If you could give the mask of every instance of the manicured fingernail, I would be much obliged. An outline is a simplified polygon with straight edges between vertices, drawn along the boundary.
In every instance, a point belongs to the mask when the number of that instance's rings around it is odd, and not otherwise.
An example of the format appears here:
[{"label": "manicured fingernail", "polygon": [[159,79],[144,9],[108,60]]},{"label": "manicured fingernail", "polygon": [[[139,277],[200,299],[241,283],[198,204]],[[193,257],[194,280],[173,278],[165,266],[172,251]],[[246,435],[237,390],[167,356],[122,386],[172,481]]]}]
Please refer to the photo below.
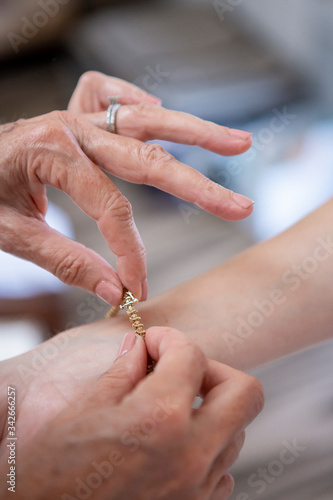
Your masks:
[{"label": "manicured fingernail", "polygon": [[254,203],[252,200],[240,194],[232,192],[231,195],[232,198],[237,205],[244,209],[247,209],[251,207]]},{"label": "manicured fingernail", "polygon": [[146,301],[148,296],[148,284],[147,279],[145,279],[142,284],[142,290],[141,301]]},{"label": "manicured fingernail", "polygon": [[136,336],[134,332],[135,331],[129,331],[124,337],[120,346],[116,360],[117,359],[124,355],[133,348],[134,345],[136,340]]},{"label": "manicured fingernail", "polygon": [[106,302],[111,305],[116,304],[118,304],[122,294],[122,290],[113,283],[108,281],[102,281],[100,282],[99,282],[96,288],[95,293],[97,296]]},{"label": "manicured fingernail", "polygon": [[249,139],[252,135],[252,133],[250,132],[245,131],[236,129],[229,129],[230,135],[235,138],[245,140]]}]

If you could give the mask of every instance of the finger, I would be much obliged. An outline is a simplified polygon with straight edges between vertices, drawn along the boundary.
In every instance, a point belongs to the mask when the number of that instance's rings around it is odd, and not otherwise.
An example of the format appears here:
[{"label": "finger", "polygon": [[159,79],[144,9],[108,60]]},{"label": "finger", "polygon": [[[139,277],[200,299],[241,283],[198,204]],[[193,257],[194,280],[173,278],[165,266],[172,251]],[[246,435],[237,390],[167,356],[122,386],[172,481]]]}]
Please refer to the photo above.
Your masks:
[{"label": "finger", "polygon": [[231,496],[233,492],[234,488],[234,479],[229,473],[224,475],[221,479],[214,492],[210,498],[210,500],[228,500]]},{"label": "finger", "polygon": [[38,220],[22,214],[13,213],[9,216],[7,212],[6,221],[6,242],[2,242],[1,246],[3,250],[30,261],[50,272],[67,285],[80,287],[96,295],[101,296],[101,291],[106,295],[109,303],[117,305],[122,300],[123,286],[115,270],[95,252],[61,234],[48,226],[44,220]]},{"label": "finger", "polygon": [[[243,153],[248,150],[252,143],[251,133],[218,125],[212,122],[206,121],[187,113],[169,110],[147,102],[143,102],[133,106],[121,106],[117,112],[116,118],[117,134],[130,137],[144,141],[155,139],[165,140],[183,144],[196,145],[219,154],[227,156],[239,154]],[[86,117],[97,126],[106,130],[106,117],[105,113],[88,114]]]},{"label": "finger", "polygon": [[176,160],[156,144],[152,145],[144,143],[134,139],[116,135],[98,129],[85,120],[73,122],[69,116],[65,118],[87,156],[102,168],[122,179],[136,183],[150,185],[167,192],[184,200],[196,204],[203,209],[226,220],[238,220],[249,216],[253,210],[253,202],[242,195],[235,194],[210,180],[199,172]]},{"label": "finger", "polygon": [[145,395],[149,395],[150,401],[154,402],[158,399],[171,399],[171,410],[179,410],[182,415],[186,418],[191,414],[193,402],[200,388],[206,368],[206,359],[201,350],[183,334],[174,329],[162,327],[154,327],[148,329],[146,335],[146,345],[148,352],[152,358],[158,362],[153,373],[140,385],[137,395],[138,399],[142,398],[145,399]]},{"label": "finger", "polygon": [[94,393],[98,400],[107,402],[111,404],[118,404],[128,394],[133,390],[140,380],[144,378],[146,374],[147,360],[146,350],[143,339],[131,331],[125,335],[121,344],[118,357],[108,371],[103,374],[98,381]]},{"label": "finger", "polygon": [[205,442],[215,446],[217,452],[222,451],[258,414],[262,410],[264,401],[262,388],[259,382],[255,378],[212,360],[208,360],[208,366],[203,383],[202,390],[204,397],[203,403],[194,416],[199,430],[204,426],[207,430],[205,437]]},{"label": "finger", "polygon": [[152,95],[147,93],[135,85],[115,77],[111,77],[99,72],[89,71],[82,75],[68,105],[68,110],[75,114],[99,112],[107,109],[109,105],[109,96],[119,96],[119,102],[122,104],[136,104],[143,101],[158,104],[162,103],[160,99]]},{"label": "finger", "polygon": [[[131,206],[127,200],[105,174],[87,158],[78,145],[75,138],[67,127],[61,121],[53,120],[54,136],[59,135],[64,153],[60,155],[54,155],[52,161],[38,162],[34,168],[39,181],[53,186],[63,191],[89,216],[96,220],[99,228],[110,249],[117,257],[117,270],[121,281],[125,287],[132,291],[138,299],[142,297],[146,279],[146,271],[145,250],[134,221]],[[100,290],[97,294],[110,303],[104,290]],[[53,113],[54,118],[63,118],[63,113]]]},{"label": "finger", "polygon": [[243,446],[245,438],[245,433],[243,430],[237,437],[227,448],[227,449],[220,453],[213,463],[205,480],[204,490],[210,495],[217,487],[221,480],[227,473],[227,472],[236,461]]}]

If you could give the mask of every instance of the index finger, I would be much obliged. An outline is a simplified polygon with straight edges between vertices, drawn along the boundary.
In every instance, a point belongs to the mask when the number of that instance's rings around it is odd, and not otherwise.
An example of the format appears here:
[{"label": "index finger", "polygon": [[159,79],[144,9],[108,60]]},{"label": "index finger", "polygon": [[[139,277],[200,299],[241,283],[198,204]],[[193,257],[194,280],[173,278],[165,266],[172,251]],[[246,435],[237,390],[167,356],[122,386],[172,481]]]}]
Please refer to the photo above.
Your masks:
[{"label": "index finger", "polygon": [[[38,181],[62,190],[89,216],[95,220],[106,242],[111,250],[117,257],[117,271],[122,284],[142,300],[146,300],[146,269],[145,250],[140,236],[134,221],[131,206],[128,201],[100,168],[85,155],[76,138],[76,134],[82,137],[86,127],[66,112],[54,112],[48,115],[39,117],[33,120],[34,124],[35,136],[39,138],[46,130],[51,144],[56,144],[55,152],[47,156],[48,161],[41,161],[39,157],[33,163],[34,167],[30,170],[37,172]],[[76,265],[72,274],[83,273],[87,274],[85,282],[90,280],[91,286],[97,295],[112,304],[111,300],[115,296],[110,294],[110,286],[107,279],[100,275],[100,282],[93,283],[91,274],[87,270],[88,259],[82,264],[84,253],[80,261],[80,268]],[[121,298],[120,288],[117,294]],[[72,256],[68,255],[71,263]],[[30,130],[27,124],[28,134]]]},{"label": "index finger", "polygon": [[152,327],[147,330],[146,339],[146,343],[147,349],[151,357],[158,362],[153,373],[148,376],[141,384],[138,388],[137,394],[141,402],[149,397],[148,404],[152,401],[155,405],[156,400],[168,400],[173,410],[179,411],[186,419],[191,414],[193,402],[200,389],[207,366],[206,358],[197,345],[190,341],[186,335],[172,328],[160,327]]},{"label": "index finger", "polygon": [[220,450],[220,442],[226,446],[254,419],[263,408],[264,400],[263,391],[261,386],[257,379],[242,372],[212,360],[208,360],[208,368],[205,375],[201,389],[204,397],[203,403],[195,415],[196,424],[200,430],[203,426],[208,429],[204,440],[211,440],[212,446],[215,443],[217,454]]}]

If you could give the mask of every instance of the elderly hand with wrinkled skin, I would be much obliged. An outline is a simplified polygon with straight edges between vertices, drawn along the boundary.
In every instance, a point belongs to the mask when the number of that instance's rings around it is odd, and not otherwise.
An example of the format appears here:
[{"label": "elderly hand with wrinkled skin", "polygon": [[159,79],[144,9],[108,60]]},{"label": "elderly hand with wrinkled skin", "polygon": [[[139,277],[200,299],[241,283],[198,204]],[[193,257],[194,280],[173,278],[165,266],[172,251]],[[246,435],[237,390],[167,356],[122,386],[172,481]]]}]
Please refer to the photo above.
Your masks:
[{"label": "elderly hand with wrinkled skin", "polygon": [[[130,182],[151,185],[193,203],[213,214],[228,220],[243,219],[252,213],[252,201],[216,184],[188,166],[177,161],[159,146],[144,143],[150,139],[165,139],[186,144],[194,144],[223,155],[233,155],[245,152],[251,146],[251,134],[217,125],[183,113],[162,109],[158,100],[129,83],[91,71],[81,78],[70,102],[68,111],[59,111],[1,126],[0,131],[0,249],[36,263],[51,272],[66,284],[82,287],[111,304],[119,304],[123,286],[129,289],[142,301],[147,297],[145,250],[134,222],[130,204],[101,169]],[[80,244],[65,237],[47,225],[44,218],[47,210],[46,185],[62,190],[89,216],[95,220],[110,249],[117,257],[117,272],[96,253]],[[117,111],[117,135],[105,131],[108,95],[120,95],[120,102],[124,105]]]}]

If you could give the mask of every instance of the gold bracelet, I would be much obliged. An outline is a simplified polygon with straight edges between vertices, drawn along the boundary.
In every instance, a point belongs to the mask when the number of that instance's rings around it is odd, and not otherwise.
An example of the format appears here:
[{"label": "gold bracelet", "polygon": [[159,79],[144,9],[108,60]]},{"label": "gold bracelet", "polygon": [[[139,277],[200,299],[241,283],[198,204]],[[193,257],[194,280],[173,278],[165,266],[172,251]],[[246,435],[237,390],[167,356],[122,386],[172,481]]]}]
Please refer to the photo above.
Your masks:
[{"label": "gold bracelet", "polygon": [[[124,291],[122,303],[119,307],[112,306],[106,314],[104,318],[109,319],[115,317],[120,310],[125,310],[128,316],[134,330],[136,334],[140,336],[145,339],[146,332],[142,323],[141,318],[138,313],[138,310],[134,308],[134,304],[138,303],[138,299],[134,297],[132,293],[125,288],[124,287]],[[147,367],[147,374],[153,371],[155,363],[148,354]]]}]

